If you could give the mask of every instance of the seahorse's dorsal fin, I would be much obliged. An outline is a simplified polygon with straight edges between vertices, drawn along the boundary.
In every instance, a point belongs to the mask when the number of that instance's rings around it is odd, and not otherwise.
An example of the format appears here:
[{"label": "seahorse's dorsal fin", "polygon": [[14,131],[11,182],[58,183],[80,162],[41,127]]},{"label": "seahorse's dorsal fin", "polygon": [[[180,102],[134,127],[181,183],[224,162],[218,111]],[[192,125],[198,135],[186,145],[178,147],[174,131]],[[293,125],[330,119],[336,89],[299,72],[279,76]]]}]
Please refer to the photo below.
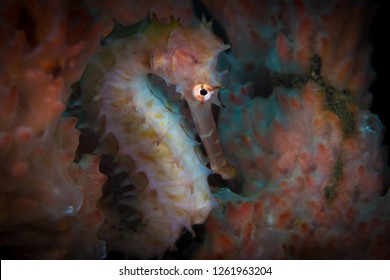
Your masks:
[{"label": "seahorse's dorsal fin", "polygon": [[115,19],[113,19],[114,27],[110,34],[105,37],[106,38],[101,39],[101,46],[105,45],[108,42],[112,40],[128,37],[135,36],[135,35],[143,33],[154,21],[158,21],[156,15],[148,11],[148,12],[144,19],[134,24],[130,25],[124,25],[119,22]]}]

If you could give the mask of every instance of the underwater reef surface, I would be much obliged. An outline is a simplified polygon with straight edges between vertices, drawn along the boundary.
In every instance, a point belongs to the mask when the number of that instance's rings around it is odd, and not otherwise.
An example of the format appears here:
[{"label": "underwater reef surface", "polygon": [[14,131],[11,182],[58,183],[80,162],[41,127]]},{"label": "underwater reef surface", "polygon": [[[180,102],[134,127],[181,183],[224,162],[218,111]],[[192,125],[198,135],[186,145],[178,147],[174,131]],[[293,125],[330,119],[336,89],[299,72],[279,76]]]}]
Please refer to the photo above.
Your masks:
[{"label": "underwater reef surface", "polygon": [[385,126],[389,125],[382,91],[384,46],[380,42],[384,13],[377,4],[367,1],[332,0],[252,1],[140,1],[2,1],[0,5],[0,35],[5,39],[0,48],[0,244],[5,258],[42,259],[159,258],[232,259],[390,259],[390,211],[388,158]]}]

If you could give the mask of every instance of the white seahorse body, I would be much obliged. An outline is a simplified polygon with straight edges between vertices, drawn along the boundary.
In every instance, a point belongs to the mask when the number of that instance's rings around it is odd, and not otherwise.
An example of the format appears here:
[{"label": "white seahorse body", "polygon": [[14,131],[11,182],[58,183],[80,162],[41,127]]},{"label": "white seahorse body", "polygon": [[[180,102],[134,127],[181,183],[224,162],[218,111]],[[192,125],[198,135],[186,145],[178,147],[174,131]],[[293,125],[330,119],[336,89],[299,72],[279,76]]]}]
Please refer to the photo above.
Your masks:
[{"label": "white seahorse body", "polygon": [[[205,26],[195,29],[184,29],[176,21],[169,24],[161,24],[153,17],[137,26],[149,25],[142,33],[129,36],[113,34],[108,37],[102,51],[91,60],[80,82],[83,105],[88,115],[89,122],[101,133],[101,139],[97,152],[114,156],[118,165],[114,172],[126,171],[129,175],[119,186],[109,186],[102,191],[107,193],[100,203],[107,218],[100,231],[100,237],[106,241],[109,250],[114,249],[132,257],[145,258],[160,256],[175,243],[184,228],[192,231],[191,225],[203,223],[216,203],[208,188],[207,176],[212,172],[202,164],[195,151],[197,143],[188,136],[180,124],[184,117],[172,112],[153,92],[155,90],[147,78],[149,74],[159,75],[169,83],[176,84],[176,91],[183,92],[197,84],[211,85],[214,89],[222,76],[213,70],[211,75],[209,70],[215,67],[216,57],[224,47]],[[178,63],[187,62],[188,56],[183,56],[181,44],[172,45],[172,34],[195,32],[208,35],[207,41],[213,39],[211,47],[219,49],[201,49],[208,52],[206,57],[212,62],[195,58],[200,69],[184,70],[178,69]],[[206,108],[206,113],[211,117],[210,103],[206,105],[201,102],[201,109]],[[219,142],[210,137],[214,146],[218,148]],[[222,156],[221,150],[217,150],[217,158]],[[123,211],[123,205],[132,207]],[[188,51],[188,44],[184,44],[184,49]],[[202,116],[201,120],[207,120],[207,116]],[[220,163],[225,167],[227,162]],[[190,103],[190,108],[196,106]],[[199,72],[203,75],[195,75]]]}]

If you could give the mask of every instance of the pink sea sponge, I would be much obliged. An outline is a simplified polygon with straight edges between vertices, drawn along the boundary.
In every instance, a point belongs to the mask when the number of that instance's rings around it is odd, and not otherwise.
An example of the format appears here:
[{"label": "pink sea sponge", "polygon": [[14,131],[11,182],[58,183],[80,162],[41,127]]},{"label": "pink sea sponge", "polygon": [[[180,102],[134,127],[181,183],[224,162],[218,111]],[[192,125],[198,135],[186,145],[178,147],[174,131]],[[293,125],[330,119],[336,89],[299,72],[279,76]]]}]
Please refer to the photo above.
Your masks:
[{"label": "pink sea sponge", "polygon": [[240,196],[225,191],[218,195],[222,207],[214,212],[206,224],[207,232],[206,243],[199,253],[202,258],[389,258],[390,248],[386,236],[390,231],[389,214],[389,194],[383,197],[384,189],[384,159],[381,144],[383,128],[379,119],[368,111],[359,109],[355,102],[346,106],[354,116],[355,127],[351,134],[346,134],[342,119],[326,107],[326,92],[313,82],[310,82],[300,90],[283,88],[277,88],[269,99],[256,98],[244,108],[236,109],[236,122],[241,129],[237,131],[227,124],[221,125],[221,133],[224,145],[231,161],[238,169],[242,184]]},{"label": "pink sea sponge", "polygon": [[319,2],[296,0],[291,5],[281,2],[281,17],[284,27],[279,30],[272,50],[267,57],[266,64],[270,72],[286,72],[290,71],[302,73],[316,72],[308,58],[316,54],[321,58],[321,76],[336,88],[348,89],[362,108],[367,109],[371,104],[371,96],[369,88],[375,76],[370,62],[372,50],[372,46],[367,36],[376,7],[365,1],[317,1]]},{"label": "pink sea sponge", "polygon": [[238,170],[239,179],[233,188],[241,194],[236,196],[226,191],[218,195],[222,207],[213,212],[207,224],[206,244],[199,251],[200,258],[389,258],[390,245],[386,237],[390,233],[388,188],[384,181],[385,159],[387,155],[382,146],[383,128],[379,118],[367,110],[371,96],[367,89],[374,78],[370,63],[371,47],[365,36],[373,8],[363,2],[339,1],[316,3],[305,1],[293,1],[280,3],[280,20],[283,26],[277,33],[265,61],[268,74],[269,83],[273,86],[273,93],[268,99],[250,97],[251,84],[232,88],[231,93],[223,102],[228,109],[220,112],[220,135],[228,158]]},{"label": "pink sea sponge", "polygon": [[[98,170],[99,158],[84,158],[77,164],[73,162],[78,144],[79,132],[75,129],[76,119],[63,119],[60,115],[64,108],[64,101],[70,93],[70,85],[82,70],[83,62],[88,53],[85,42],[78,41],[63,12],[67,6],[59,1],[48,3],[44,1],[16,1],[2,4],[0,12],[4,17],[1,23],[0,33],[3,38],[9,38],[0,51],[1,66],[0,71],[0,156],[1,160],[0,179],[0,204],[1,210],[0,233],[0,245],[12,247],[20,256],[31,258],[97,258],[105,256],[105,245],[96,238],[96,230],[102,222],[102,215],[95,205],[105,178]],[[96,41],[98,38],[91,27],[89,40]],[[68,44],[67,39],[78,42]]]}]

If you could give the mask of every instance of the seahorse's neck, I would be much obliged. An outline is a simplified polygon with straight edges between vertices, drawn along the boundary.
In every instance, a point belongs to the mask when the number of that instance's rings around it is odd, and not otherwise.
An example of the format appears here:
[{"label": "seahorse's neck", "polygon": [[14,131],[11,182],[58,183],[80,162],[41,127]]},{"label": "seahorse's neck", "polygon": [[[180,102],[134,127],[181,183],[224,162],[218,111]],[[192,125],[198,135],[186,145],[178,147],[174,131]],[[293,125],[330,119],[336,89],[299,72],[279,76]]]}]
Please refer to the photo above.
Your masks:
[{"label": "seahorse's neck", "polygon": [[[209,158],[211,169],[226,179],[232,179],[236,174],[235,170],[224,157],[221,145],[219,141],[216,127],[211,110],[211,103],[215,103],[215,97],[220,87],[223,74],[216,71],[216,65],[219,53],[230,47],[221,43],[213,34],[204,22],[197,28],[185,28],[173,19],[170,24],[162,24],[152,16],[139,23],[137,28],[141,31],[127,39],[132,47],[129,54],[133,59],[126,59],[133,64],[128,79],[132,81],[137,77],[152,74],[162,77],[168,85],[175,85],[177,90],[188,103],[197,130]],[[115,41],[115,39],[125,37],[130,32],[134,32],[134,26],[127,27],[116,24],[115,29],[103,42]]]}]

